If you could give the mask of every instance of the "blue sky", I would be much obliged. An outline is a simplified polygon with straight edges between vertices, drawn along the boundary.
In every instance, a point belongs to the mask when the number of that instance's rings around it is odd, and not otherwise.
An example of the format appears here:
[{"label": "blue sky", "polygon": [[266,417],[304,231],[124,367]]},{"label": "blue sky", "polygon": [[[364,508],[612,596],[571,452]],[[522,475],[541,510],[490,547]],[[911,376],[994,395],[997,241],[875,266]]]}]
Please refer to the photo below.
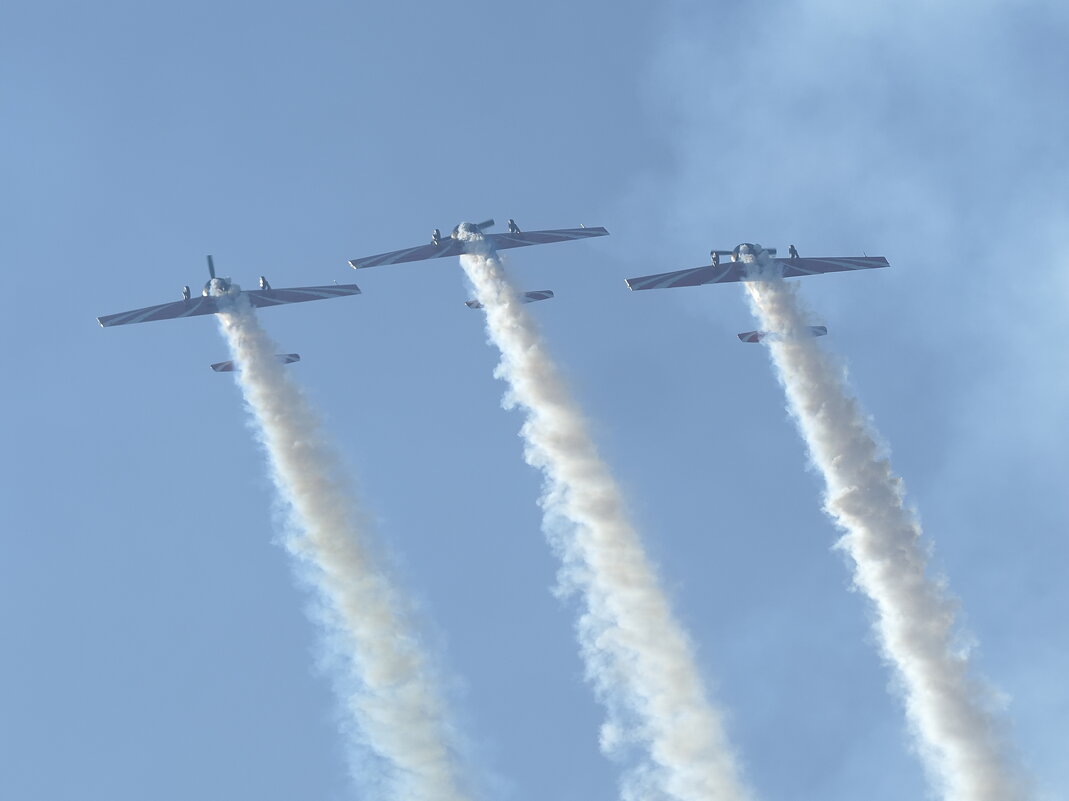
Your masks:
[{"label": "blue sky", "polygon": [[1022,760],[1048,798],[1065,796],[1069,668],[1065,419],[1067,119],[1062,90],[1068,13],[1056,3],[818,3],[723,3],[355,6],[347,3],[12,4],[0,16],[0,77],[6,120],[2,202],[8,390],[3,398],[5,536],[0,537],[0,793],[23,798],[352,798],[329,680],[316,669],[318,643],[273,526],[271,489],[233,381],[206,368],[226,354],[214,322],[203,319],[100,331],[95,316],[168,300],[205,280],[204,253],[242,285],[265,273],[275,286],[358,280],[364,296],[267,312],[262,321],[284,348],[303,354],[294,371],[322,411],[422,619],[485,799],[613,799],[618,771],[597,752],[598,708],[584,683],[572,629],[575,609],[551,595],[556,565],[539,531],[538,476],[521,462],[518,413],[503,411],[480,315],[467,311],[461,269],[449,260],[352,273],[345,259],[418,243],[461,220],[515,217],[523,228],[605,224],[609,238],[512,253],[511,270],[521,286],[558,292],[534,310],[621,483],[722,707],[749,779],[763,800],[922,797],[925,785],[848,571],[764,353],[734,339],[752,324],[736,286],[630,294],[622,278],[703,263],[709,249],[752,240],[813,255],[887,255],[892,270],[811,279],[803,289],[889,447],[976,643],[975,663],[1001,695]]}]

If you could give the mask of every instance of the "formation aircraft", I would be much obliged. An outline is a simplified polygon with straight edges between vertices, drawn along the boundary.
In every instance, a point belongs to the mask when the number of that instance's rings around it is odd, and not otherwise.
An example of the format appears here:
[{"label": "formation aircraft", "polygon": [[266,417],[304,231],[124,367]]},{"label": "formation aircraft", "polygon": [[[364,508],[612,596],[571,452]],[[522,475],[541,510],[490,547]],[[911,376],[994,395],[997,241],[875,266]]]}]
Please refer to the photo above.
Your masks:
[{"label": "formation aircraft", "polygon": [[[469,254],[493,255],[500,250],[609,235],[604,227],[586,227],[532,231],[523,232],[512,218],[507,220],[508,233],[486,233],[496,222],[492,219],[477,223],[463,222],[457,225],[448,237],[443,237],[440,230],[436,228],[432,231],[431,243],[414,247],[351,260],[350,265],[355,269]],[[521,292],[520,301],[526,303],[548,299],[554,296],[551,290]],[[470,300],[465,302],[469,308],[478,309],[482,307],[478,301]]]},{"label": "formation aircraft", "polygon": [[[631,290],[642,290],[694,286],[717,283],[761,280],[766,269],[784,278],[798,277],[833,272],[888,267],[889,263],[885,257],[834,257],[802,258],[794,245],[789,245],[789,258],[775,258],[776,250],[763,248],[759,245],[743,242],[731,251],[715,250],[710,252],[711,263],[704,266],[626,279],[626,283]],[[730,261],[721,263],[720,256],[730,256]]]},{"label": "formation aircraft", "polygon": [[[772,276],[787,278],[834,272],[886,267],[890,265],[885,257],[837,257],[803,258],[793,244],[789,245],[788,258],[775,258],[776,249],[743,242],[730,251],[710,250],[710,265],[626,279],[627,286],[633,291],[650,289],[695,286],[714,283],[757,281]],[[742,342],[752,343],[775,339],[781,335],[776,332],[750,331],[737,334]],[[826,326],[808,326],[809,334],[815,337],[827,335]],[[721,264],[720,256],[730,256],[730,261]]]},{"label": "formation aircraft", "polygon": [[[99,317],[97,322],[103,327],[219,313],[225,310],[235,296],[231,291],[234,287],[230,279],[217,277],[212,256],[207,257],[210,279],[205,283],[200,297],[192,297],[189,286],[183,287],[182,300]],[[259,308],[360,294],[361,290],[354,284],[334,285],[273,289],[264,276],[260,276],[260,290],[241,290],[253,307]]]}]

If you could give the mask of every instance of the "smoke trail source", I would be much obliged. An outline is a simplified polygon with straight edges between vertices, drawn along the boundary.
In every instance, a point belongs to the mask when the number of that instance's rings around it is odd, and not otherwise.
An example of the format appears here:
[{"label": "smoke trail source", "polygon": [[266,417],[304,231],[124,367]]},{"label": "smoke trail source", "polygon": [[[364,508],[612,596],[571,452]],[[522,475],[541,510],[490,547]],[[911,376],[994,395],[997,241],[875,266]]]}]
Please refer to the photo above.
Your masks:
[{"label": "smoke trail source", "polygon": [[314,411],[275,357],[276,347],[259,325],[245,297],[238,294],[231,310],[218,316],[239,370],[238,379],[269,459],[276,488],[288,507],[289,519],[286,547],[304,566],[331,622],[330,640],[338,647],[337,659],[345,664],[344,702],[362,746],[371,749],[388,767],[395,797],[407,801],[463,801],[442,707],[434,688],[429,669],[400,599],[371,553],[367,523],[353,502],[354,492],[332,449],[328,446]]},{"label": "smoke trail source", "polygon": [[1006,752],[1001,734],[988,708],[985,688],[970,676],[967,653],[955,646],[954,604],[936,579],[926,574],[927,556],[917,519],[904,505],[902,481],[894,474],[863,411],[846,386],[842,369],[833,364],[808,333],[807,322],[793,289],[782,278],[761,276],[768,279],[747,284],[753,310],[763,329],[781,334],[766,341],[790,406],[813,461],[826,483],[825,510],[845,532],[839,544],[855,561],[855,584],[875,603],[875,628],[885,657],[892,663],[901,685],[911,729],[929,775],[947,800],[958,801],[1013,801],[1026,795]]},{"label": "smoke trail source", "polygon": [[527,414],[522,430],[527,462],[545,473],[543,504],[547,533],[563,559],[563,581],[581,593],[584,609],[578,628],[588,676],[610,715],[602,730],[602,749],[610,754],[630,744],[642,747],[645,755],[624,781],[625,799],[677,799],[681,801],[736,801],[750,797],[743,786],[718,713],[706,696],[687,637],[674,617],[636,533],[626,517],[622,495],[588,435],[584,419],[568,392],[531,320],[504,277],[496,255],[468,255],[460,260],[487,315],[487,332],[502,354],[496,375],[509,383],[508,404],[521,406]]}]

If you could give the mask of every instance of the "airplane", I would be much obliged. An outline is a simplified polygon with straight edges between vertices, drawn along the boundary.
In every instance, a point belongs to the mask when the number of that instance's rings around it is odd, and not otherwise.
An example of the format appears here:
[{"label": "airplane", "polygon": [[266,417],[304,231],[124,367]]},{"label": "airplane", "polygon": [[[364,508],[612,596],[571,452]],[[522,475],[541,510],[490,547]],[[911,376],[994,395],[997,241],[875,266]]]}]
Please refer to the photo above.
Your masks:
[{"label": "airplane", "polygon": [[[210,365],[212,370],[218,372],[233,372],[237,369],[233,361],[228,360],[218,363],[214,363]],[[274,358],[282,364],[288,364],[300,361],[301,355],[294,353],[288,354],[276,354]]]},{"label": "airplane", "polygon": [[[832,272],[888,267],[889,263],[885,257],[836,257],[806,258],[800,257],[794,245],[789,245],[789,258],[774,258],[776,250],[772,248],[767,249],[753,243],[742,243],[731,251],[719,250],[710,251],[711,264],[704,266],[626,279],[627,286],[633,291],[660,288],[682,287],[718,283],[761,280],[762,275],[754,268],[771,265],[783,279]],[[732,261],[721,264],[720,256],[729,255]]]},{"label": "airplane", "polygon": [[[742,342],[749,343],[758,343],[764,341],[778,341],[783,338],[779,333],[763,331],[751,331],[739,333],[737,336]],[[808,326],[808,331],[814,338],[827,335],[828,330],[826,326]]]},{"label": "airplane", "polygon": [[350,265],[355,269],[469,254],[479,254],[526,246],[559,242],[608,235],[608,231],[602,227],[544,230],[523,232],[512,218],[508,220],[508,233],[485,233],[486,229],[493,227],[496,222],[492,219],[479,223],[463,222],[456,226],[448,237],[442,237],[440,229],[433,229],[431,244],[350,260]]},{"label": "airplane", "polygon": [[[456,226],[448,237],[443,237],[439,228],[432,229],[431,244],[350,260],[350,265],[355,269],[469,254],[493,255],[500,250],[581,239],[608,235],[608,231],[602,227],[542,230],[523,232],[512,218],[507,221],[508,233],[485,233],[486,229],[493,227],[495,223],[493,219],[478,223],[463,222]],[[548,299],[554,296],[550,289],[520,293],[519,302],[528,303]],[[483,307],[478,301],[470,300],[464,304],[475,310]]]},{"label": "airplane", "polygon": [[[234,287],[230,279],[217,277],[212,256],[207,257],[210,280],[204,284],[201,297],[191,297],[189,286],[183,287],[182,300],[99,317],[97,322],[103,327],[219,313],[227,310],[235,295],[229,294]],[[361,290],[354,284],[349,284],[273,289],[264,276],[260,276],[260,290],[241,290],[253,307],[259,308],[360,294]]]}]

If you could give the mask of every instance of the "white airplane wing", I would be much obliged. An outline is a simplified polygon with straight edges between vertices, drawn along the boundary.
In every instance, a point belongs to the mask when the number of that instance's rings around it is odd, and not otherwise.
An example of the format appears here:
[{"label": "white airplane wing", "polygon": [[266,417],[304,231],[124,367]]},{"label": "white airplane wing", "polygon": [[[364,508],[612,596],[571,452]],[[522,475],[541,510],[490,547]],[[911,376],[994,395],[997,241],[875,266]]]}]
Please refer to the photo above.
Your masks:
[{"label": "white airplane wing", "polygon": [[347,296],[362,293],[357,284],[331,284],[333,285],[288,288],[251,290],[243,292],[249,299],[253,306],[259,308]]},{"label": "white airplane wing", "polygon": [[359,269],[383,265],[426,260],[430,259],[461,255],[465,252],[464,242],[448,237],[441,239],[439,244],[428,244],[406,249],[389,252],[348,261],[354,269]]},{"label": "white airplane wing", "polygon": [[[478,246],[471,241],[454,239],[450,237],[441,240],[439,244],[429,244],[352,260],[348,263],[355,269],[461,255],[474,251]],[[534,245],[576,240],[592,237],[608,235],[608,231],[604,227],[582,228],[487,234],[483,238],[494,250],[501,250]]]},{"label": "white airplane wing", "polygon": [[[220,297],[202,296],[160,305],[152,306],[97,318],[100,325],[105,327],[218,313],[224,309]],[[255,290],[243,292],[253,306],[258,308],[359,294],[361,290],[354,284]]]},{"label": "white airplane wing", "polygon": [[215,297],[205,297],[201,296],[174,302],[152,306],[120,313],[98,317],[98,323],[103,327],[202,315],[215,313],[219,311],[218,302]]},{"label": "white airplane wing", "polygon": [[885,257],[836,257],[832,258],[778,258],[772,260],[783,267],[783,274],[785,278],[805,276],[840,271],[847,271],[887,267],[889,263]]},{"label": "white airplane wing", "polygon": [[561,242],[608,235],[608,231],[603,227],[580,228],[531,231],[486,234],[485,238],[490,242],[495,250],[499,250],[543,244]]},{"label": "white airplane wing", "polygon": [[[716,265],[707,265],[700,267],[626,279],[627,286],[633,290],[695,286],[706,284],[758,280],[749,275],[747,262],[727,262]],[[780,267],[784,278],[805,276],[831,272],[877,268],[890,266],[885,257],[845,257],[841,258],[775,258],[770,261]]]}]

